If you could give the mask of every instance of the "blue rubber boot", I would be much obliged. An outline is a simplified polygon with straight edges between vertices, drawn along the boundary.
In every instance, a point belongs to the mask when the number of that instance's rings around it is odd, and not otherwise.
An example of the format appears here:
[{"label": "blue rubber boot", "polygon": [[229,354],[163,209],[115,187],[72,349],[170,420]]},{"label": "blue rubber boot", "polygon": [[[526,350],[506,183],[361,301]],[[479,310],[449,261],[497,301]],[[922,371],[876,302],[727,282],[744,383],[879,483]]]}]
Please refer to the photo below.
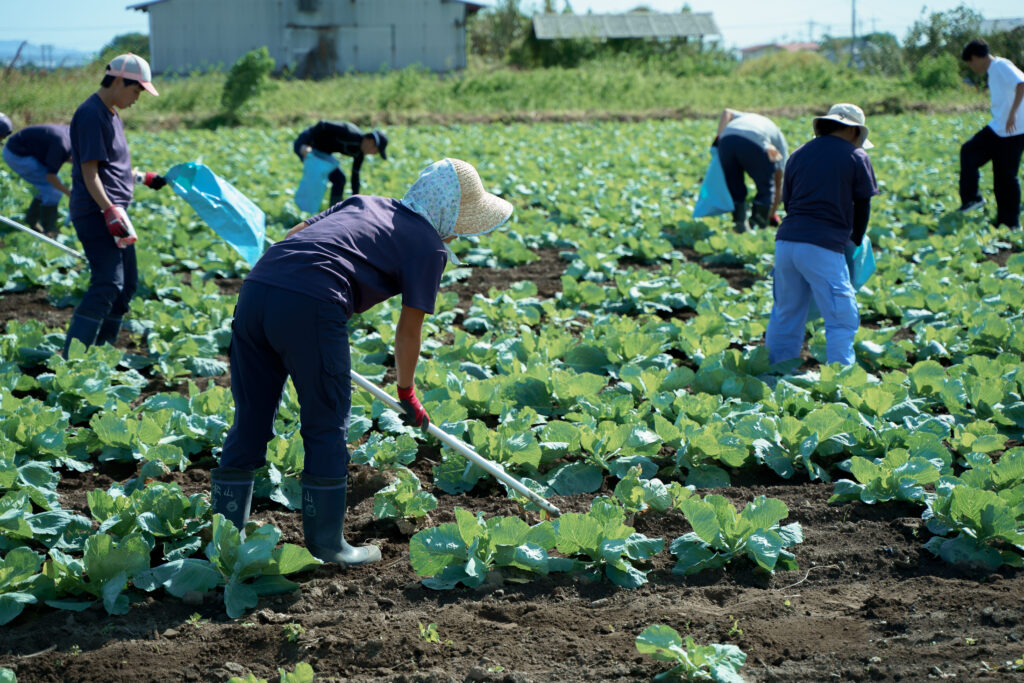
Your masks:
[{"label": "blue rubber boot", "polygon": [[108,344],[113,345],[116,343],[122,324],[122,319],[118,319],[106,318],[102,323],[97,334],[95,342],[96,345]]},{"label": "blue rubber boot", "polygon": [[102,321],[82,315],[74,314],[71,319],[66,336],[62,354],[66,360],[72,339],[79,339],[87,347],[94,345]]},{"label": "blue rubber boot", "polygon": [[379,561],[381,557],[380,549],[372,545],[357,547],[346,543],[343,530],[347,498],[347,477],[337,478],[326,478],[303,474],[302,480],[303,500],[302,508],[304,533],[306,546],[313,555],[324,562],[333,562],[344,566],[368,564]]},{"label": "blue rubber boot", "polygon": [[213,514],[221,514],[233,523],[242,532],[250,514],[251,500],[254,483],[254,472],[231,467],[219,467],[211,470],[211,502]]}]

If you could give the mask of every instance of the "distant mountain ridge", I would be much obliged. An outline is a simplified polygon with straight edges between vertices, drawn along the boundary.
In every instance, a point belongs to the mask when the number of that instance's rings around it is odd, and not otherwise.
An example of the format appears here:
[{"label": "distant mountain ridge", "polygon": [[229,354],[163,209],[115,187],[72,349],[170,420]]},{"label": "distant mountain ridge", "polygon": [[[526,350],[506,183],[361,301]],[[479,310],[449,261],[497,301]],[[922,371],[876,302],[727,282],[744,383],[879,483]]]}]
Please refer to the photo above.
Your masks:
[{"label": "distant mountain ridge", "polygon": [[[47,67],[70,66],[75,66],[88,63],[97,53],[60,47],[55,45],[44,47],[38,44],[28,43],[21,52],[16,66],[34,65]],[[0,40],[0,61],[6,67],[17,53],[19,47],[23,41],[17,40]]]}]

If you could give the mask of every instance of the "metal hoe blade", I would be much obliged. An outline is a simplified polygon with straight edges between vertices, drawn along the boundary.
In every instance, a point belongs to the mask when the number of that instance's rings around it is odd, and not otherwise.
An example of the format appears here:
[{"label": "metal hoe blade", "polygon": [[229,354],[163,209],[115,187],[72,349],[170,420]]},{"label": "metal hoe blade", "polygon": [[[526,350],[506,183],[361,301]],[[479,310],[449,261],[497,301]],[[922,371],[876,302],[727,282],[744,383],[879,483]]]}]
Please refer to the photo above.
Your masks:
[{"label": "metal hoe blade", "polygon": [[[505,471],[501,465],[494,463],[479,455],[467,444],[456,437],[445,432],[433,424],[430,424],[427,431],[457,452],[518,492],[524,495],[540,507],[556,517],[560,516],[560,510],[538,494],[527,487]],[[353,370],[350,374],[354,382],[393,409],[400,412],[402,409],[399,403],[387,393]]]}]

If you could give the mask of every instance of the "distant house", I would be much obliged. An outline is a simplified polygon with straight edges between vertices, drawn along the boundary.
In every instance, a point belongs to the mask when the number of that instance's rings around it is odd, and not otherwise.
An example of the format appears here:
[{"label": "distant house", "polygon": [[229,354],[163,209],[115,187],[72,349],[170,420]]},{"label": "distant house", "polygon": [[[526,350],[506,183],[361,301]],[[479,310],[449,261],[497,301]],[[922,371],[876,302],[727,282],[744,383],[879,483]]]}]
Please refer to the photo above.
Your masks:
[{"label": "distant house", "polygon": [[466,67],[466,17],[484,7],[485,3],[460,0],[151,0],[128,6],[149,14],[149,35],[152,66],[157,73],[189,71],[229,65],[250,50],[265,46],[279,66],[291,65],[300,76],[320,77],[348,71],[369,72],[418,64],[437,72]]},{"label": "distant house", "polygon": [[632,12],[624,14],[536,14],[533,19],[534,35],[540,40],[573,39],[599,39],[643,38],[664,39],[686,37],[702,38],[721,35],[711,13],[684,12],[672,14],[648,12]]},{"label": "distant house", "polygon": [[1009,32],[1019,28],[1024,27],[1024,17],[1020,18],[1009,18],[982,20],[979,26],[979,33],[982,35],[990,35],[996,33]]},{"label": "distant house", "polygon": [[805,51],[816,52],[819,50],[819,44],[815,42],[792,42],[790,43],[775,43],[756,45],[744,48],[740,50],[742,60],[752,59],[772,53],[784,51],[792,53]]}]

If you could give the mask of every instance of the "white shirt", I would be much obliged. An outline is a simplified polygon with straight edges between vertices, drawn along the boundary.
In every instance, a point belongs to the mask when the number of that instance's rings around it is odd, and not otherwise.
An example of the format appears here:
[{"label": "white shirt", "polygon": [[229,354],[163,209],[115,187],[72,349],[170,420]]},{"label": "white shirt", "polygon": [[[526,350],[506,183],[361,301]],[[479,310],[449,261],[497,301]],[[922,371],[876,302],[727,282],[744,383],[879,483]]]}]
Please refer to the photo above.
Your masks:
[{"label": "white shirt", "polygon": [[[1006,132],[1006,123],[1016,95],[1017,84],[1024,82],[1024,73],[1008,59],[994,56],[987,71],[991,102],[991,111],[993,119],[988,125],[999,137],[1008,137],[1012,134]],[[1018,107],[1015,119],[1017,128],[1012,132],[1014,136],[1024,134],[1024,101]]]},{"label": "white shirt", "polygon": [[776,164],[776,168],[781,171],[785,169],[785,163],[788,157],[788,148],[785,138],[775,123],[766,117],[757,114],[735,111],[734,116],[722,132],[721,137],[732,135],[738,135],[757,143],[765,150],[770,143],[781,153],[781,158]]}]

